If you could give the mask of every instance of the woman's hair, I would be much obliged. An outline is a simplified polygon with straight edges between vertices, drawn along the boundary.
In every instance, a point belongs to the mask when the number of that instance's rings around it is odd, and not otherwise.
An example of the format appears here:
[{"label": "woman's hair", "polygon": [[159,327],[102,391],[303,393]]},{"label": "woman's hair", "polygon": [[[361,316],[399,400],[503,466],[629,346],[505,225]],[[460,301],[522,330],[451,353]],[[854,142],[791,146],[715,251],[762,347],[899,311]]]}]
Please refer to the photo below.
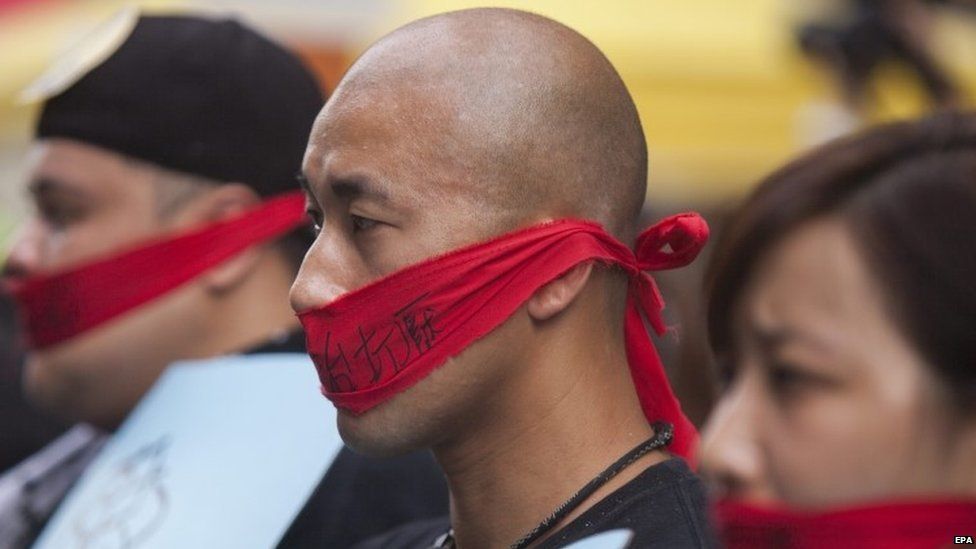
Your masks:
[{"label": "woman's hair", "polygon": [[976,114],[941,113],[916,121],[888,124],[830,143],[797,159],[768,176],[731,219],[715,251],[706,278],[710,340],[717,355],[733,351],[733,313],[759,263],[781,239],[813,219],[832,215],[845,223],[871,273],[881,287],[896,323],[906,338],[934,368],[937,375],[951,391],[960,410],[976,413]]}]

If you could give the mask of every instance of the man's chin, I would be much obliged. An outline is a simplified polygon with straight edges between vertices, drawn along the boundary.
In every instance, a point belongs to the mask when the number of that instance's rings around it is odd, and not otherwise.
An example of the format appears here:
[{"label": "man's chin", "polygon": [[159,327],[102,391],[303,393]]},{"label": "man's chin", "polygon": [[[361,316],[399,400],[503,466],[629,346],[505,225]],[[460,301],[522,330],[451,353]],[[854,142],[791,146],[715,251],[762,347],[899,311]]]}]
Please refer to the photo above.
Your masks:
[{"label": "man's chin", "polygon": [[337,422],[339,433],[346,445],[358,453],[372,457],[382,458],[400,456],[425,446],[417,440],[419,434],[409,429],[409,420],[396,421],[385,404],[381,405],[362,414],[356,414],[340,408],[337,415]]},{"label": "man's chin", "polygon": [[115,395],[103,389],[105,383],[99,383],[92,372],[86,371],[83,364],[67,360],[73,347],[66,346],[56,348],[56,352],[30,352],[25,359],[22,378],[22,389],[28,401],[44,413],[67,423],[86,422],[108,430],[116,428],[124,419],[130,408]]},{"label": "man's chin", "polygon": [[72,399],[73,391],[69,390],[61,375],[57,361],[52,361],[43,353],[32,352],[26,357],[23,368],[22,381],[22,389],[27,399],[36,407],[44,412],[68,421],[76,421]]}]

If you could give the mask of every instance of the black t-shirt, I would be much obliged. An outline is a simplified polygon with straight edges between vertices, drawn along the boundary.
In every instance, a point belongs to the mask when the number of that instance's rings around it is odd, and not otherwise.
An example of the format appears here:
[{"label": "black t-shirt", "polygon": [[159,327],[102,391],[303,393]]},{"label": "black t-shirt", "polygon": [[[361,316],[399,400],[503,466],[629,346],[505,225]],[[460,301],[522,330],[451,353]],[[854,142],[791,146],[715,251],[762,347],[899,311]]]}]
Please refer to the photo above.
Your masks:
[{"label": "black t-shirt", "polygon": [[[703,484],[688,468],[684,461],[678,458],[673,458],[648,468],[632,480],[594,505],[577,518],[541,543],[538,549],[552,549],[561,547],[598,533],[622,528],[632,530],[634,536],[628,547],[643,549],[713,548],[717,546],[707,520],[707,501]],[[356,549],[428,549],[449,529],[449,519],[443,518],[409,524],[355,546]]]},{"label": "black t-shirt", "polygon": [[[448,511],[447,487],[442,474],[429,452],[419,452],[393,459],[373,459],[355,453],[343,447],[304,506],[290,526],[277,547],[284,549],[345,549],[373,535],[409,522],[445,515]],[[247,352],[253,354],[289,352],[305,352],[304,337],[300,331]]]}]

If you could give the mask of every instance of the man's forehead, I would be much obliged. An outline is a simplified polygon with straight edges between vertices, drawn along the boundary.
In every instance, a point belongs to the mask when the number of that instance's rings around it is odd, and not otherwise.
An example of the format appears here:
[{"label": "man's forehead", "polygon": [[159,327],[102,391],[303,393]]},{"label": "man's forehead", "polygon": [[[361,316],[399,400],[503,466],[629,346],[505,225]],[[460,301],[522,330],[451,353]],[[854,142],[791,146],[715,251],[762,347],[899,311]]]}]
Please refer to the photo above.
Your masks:
[{"label": "man's forehead", "polygon": [[90,165],[108,165],[117,166],[123,164],[124,160],[122,156],[106,149],[90,144],[72,139],[60,138],[51,138],[35,141],[30,150],[28,161],[30,167],[50,166],[56,166],[67,163],[84,163]]},{"label": "man's forehead", "polygon": [[429,99],[418,100],[418,93],[397,94],[393,91],[374,89],[336,94],[315,121],[303,162],[303,169],[308,177],[313,180],[326,175],[335,167],[348,167],[351,163],[375,170],[402,174],[418,169],[421,164],[425,172],[435,178],[437,173],[450,167],[451,159],[444,156],[445,142],[451,139],[453,121],[450,113]]},{"label": "man's forehead", "polygon": [[145,174],[136,174],[137,168],[120,155],[97,146],[74,140],[54,138],[37,141],[31,147],[26,168],[28,190],[33,192],[46,191],[84,191],[89,194],[96,193],[113,193],[138,184],[139,180],[148,178]]},{"label": "man's forehead", "polygon": [[67,190],[78,190],[89,186],[87,182],[96,178],[88,177],[87,171],[93,162],[97,164],[101,159],[97,155],[93,157],[83,148],[70,141],[60,140],[42,140],[34,143],[27,156],[26,169],[28,190],[34,193]]},{"label": "man's forehead", "polygon": [[423,60],[413,59],[387,42],[372,49],[351,68],[315,121],[303,164],[305,174],[313,185],[334,177],[349,169],[377,174],[399,193],[411,194],[428,202],[434,200],[474,200],[486,193],[485,149],[500,141],[489,135],[489,128],[494,122],[480,111],[487,103],[465,92],[463,75],[445,73],[443,67],[426,66]]},{"label": "man's forehead", "polygon": [[444,124],[449,123],[457,109],[458,98],[448,86],[417,76],[410,81],[391,79],[369,79],[355,78],[344,80],[316,119],[312,134],[325,139],[342,136],[352,132],[360,133],[381,130],[385,134],[407,137],[427,129],[441,132],[445,130]]}]

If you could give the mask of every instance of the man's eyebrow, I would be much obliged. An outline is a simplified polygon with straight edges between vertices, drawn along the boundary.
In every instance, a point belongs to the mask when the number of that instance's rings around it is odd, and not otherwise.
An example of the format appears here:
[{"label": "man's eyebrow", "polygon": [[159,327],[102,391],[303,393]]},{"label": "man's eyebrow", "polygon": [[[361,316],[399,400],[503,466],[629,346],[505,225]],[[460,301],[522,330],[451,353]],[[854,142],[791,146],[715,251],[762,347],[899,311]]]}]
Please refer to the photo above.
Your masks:
[{"label": "man's eyebrow", "polygon": [[[328,185],[333,195],[339,198],[372,198],[384,202],[389,201],[390,196],[387,190],[366,177],[357,175],[330,178]],[[311,183],[305,173],[300,173],[295,177],[302,189],[310,196],[315,196]]]},{"label": "man's eyebrow", "polygon": [[309,195],[313,194],[312,193],[309,182],[307,176],[302,172],[296,173],[296,180],[303,191]]},{"label": "man's eyebrow", "polygon": [[358,176],[336,178],[330,181],[330,186],[332,191],[337,197],[344,198],[359,198],[357,197],[372,198],[384,202],[389,200],[389,195],[384,188],[367,178]]}]

